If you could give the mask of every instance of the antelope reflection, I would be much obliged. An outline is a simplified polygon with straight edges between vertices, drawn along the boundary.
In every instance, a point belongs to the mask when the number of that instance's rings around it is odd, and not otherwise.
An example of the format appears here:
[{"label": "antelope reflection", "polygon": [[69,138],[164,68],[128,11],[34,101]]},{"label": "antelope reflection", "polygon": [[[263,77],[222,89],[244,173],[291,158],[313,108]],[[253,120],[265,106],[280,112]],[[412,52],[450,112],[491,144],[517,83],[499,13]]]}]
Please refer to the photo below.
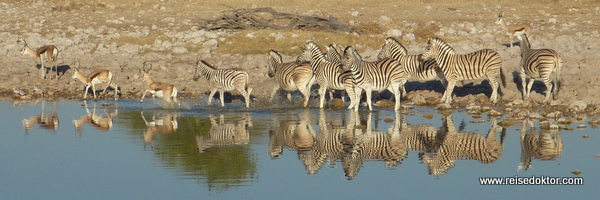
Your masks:
[{"label": "antelope reflection", "polygon": [[116,108],[111,114],[107,111],[106,107],[103,107],[103,114],[97,114],[96,110],[97,106],[96,102],[94,102],[93,107],[91,113],[86,101],[83,105],[86,110],[86,115],[84,115],[79,119],[73,120],[73,122],[76,132],[80,133],[84,124],[88,124],[98,130],[103,131],[107,131],[111,129],[113,125],[113,117],[118,114],[118,110]]},{"label": "antelope reflection", "polygon": [[[532,167],[531,160],[532,162],[532,158],[538,159],[543,161],[554,160],[558,158],[562,153],[563,149],[563,145],[560,132],[554,132],[543,130],[539,130],[534,127],[532,123],[528,120],[524,120],[523,123],[520,136],[521,140],[521,145],[522,151],[521,158],[521,162],[518,168],[518,170],[522,169],[527,170]],[[527,124],[530,124],[531,129],[527,129]]]},{"label": "antelope reflection", "polygon": [[[470,132],[458,132],[453,123],[451,114],[442,116],[442,125],[439,130],[435,135],[423,135],[422,141],[425,148],[424,152],[420,153],[420,157],[427,166],[429,170],[429,175],[437,175],[446,174],[449,169],[455,165],[456,160],[477,160],[485,164],[492,163],[499,159],[502,155],[503,149],[503,142],[505,134],[505,129],[497,125],[496,119],[492,119],[492,125],[485,139],[481,134]],[[495,132],[502,128],[501,139],[499,140]]]},{"label": "antelope reflection", "polygon": [[241,118],[236,116],[236,119],[226,119],[224,115],[220,114],[218,118],[212,116],[208,116],[211,122],[211,127],[209,131],[208,135],[196,135],[195,137],[199,153],[203,153],[214,147],[232,146],[241,145],[245,145],[249,143],[250,136],[248,128],[253,126],[252,123],[252,119],[250,113],[245,113]]},{"label": "antelope reflection", "polygon": [[26,133],[36,124],[40,126],[40,128],[47,130],[54,131],[58,130],[59,124],[58,111],[58,107],[57,102],[49,102],[51,108],[49,113],[46,113],[45,105],[46,101],[42,101],[41,106],[41,114],[36,116],[34,116],[28,119],[27,118],[22,120]]},{"label": "antelope reflection", "polygon": [[147,128],[143,135],[144,142],[153,146],[152,140],[155,134],[169,134],[173,133],[177,130],[178,126],[177,118],[179,114],[175,113],[168,113],[164,116],[157,117],[155,112],[153,113],[151,122],[146,119],[142,110],[140,114],[147,127]]}]

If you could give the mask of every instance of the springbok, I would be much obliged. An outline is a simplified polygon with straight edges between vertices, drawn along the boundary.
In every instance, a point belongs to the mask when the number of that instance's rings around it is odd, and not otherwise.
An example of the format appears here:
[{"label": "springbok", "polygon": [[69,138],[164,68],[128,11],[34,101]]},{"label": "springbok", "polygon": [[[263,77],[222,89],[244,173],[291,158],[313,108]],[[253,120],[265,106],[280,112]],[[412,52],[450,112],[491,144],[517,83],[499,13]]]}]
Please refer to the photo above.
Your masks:
[{"label": "springbok", "polygon": [[115,101],[118,97],[118,86],[112,82],[113,77],[113,73],[108,70],[104,69],[99,69],[94,71],[86,76],[79,71],[79,64],[74,70],[72,78],[77,79],[86,85],[84,93],[84,99],[86,99],[89,88],[92,87],[94,98],[96,100],[96,92],[95,85],[102,83],[107,82],[107,84],[103,91],[104,94],[109,85],[114,89],[114,93]]},{"label": "springbok", "polygon": [[169,113],[165,116],[156,118],[156,112],[154,114],[151,121],[147,121],[142,110],[140,114],[147,127],[147,128],[143,136],[144,142],[150,144],[152,147],[153,145],[152,139],[155,134],[169,134],[173,133],[177,130],[178,126],[177,118],[179,114],[175,113]]},{"label": "springbok", "polygon": [[498,18],[495,23],[501,25],[505,32],[509,35],[510,39],[510,47],[513,47],[513,40],[514,36],[517,36],[520,40],[521,36],[521,35],[525,34],[529,36],[531,36],[531,28],[530,26],[525,24],[511,25],[507,25],[503,18],[503,13],[498,13]]},{"label": "springbok", "polygon": [[[54,131],[58,130],[59,125],[58,110],[58,106],[56,102],[49,102],[51,106],[50,113],[45,112],[45,103],[48,101],[42,101],[41,110],[42,110],[40,115],[35,116],[28,119],[24,119],[22,120],[24,128],[27,133],[35,124],[39,124],[41,128],[52,131]],[[56,109],[55,107],[56,104]]]},{"label": "springbok", "polygon": [[142,73],[143,71],[144,78],[146,82],[148,85],[148,89],[146,89],[140,101],[142,103],[146,94],[146,93],[150,92],[154,100],[156,95],[160,98],[164,98],[171,106],[175,103],[180,104],[177,98],[177,95],[178,91],[176,87],[174,85],[166,83],[159,82],[155,82],[149,73],[152,68],[152,64],[148,69],[145,69],[146,63],[145,61],[141,69]]},{"label": "springbok", "polygon": [[23,47],[21,53],[23,55],[27,54],[34,58],[39,60],[41,64],[40,71],[41,78],[44,79],[46,78],[46,73],[44,63],[44,56],[46,60],[50,61],[52,65],[50,65],[50,70],[52,70],[53,66],[56,71],[56,77],[58,77],[59,72],[55,62],[57,58],[59,51],[57,47],[53,45],[49,45],[43,46],[37,49],[33,49],[28,46],[26,40],[22,39],[18,39],[16,44],[23,43]]},{"label": "springbok", "polygon": [[104,108],[105,117],[104,115],[100,115],[96,113],[96,102],[94,102],[94,103],[92,111],[91,113],[89,109],[86,102],[84,100],[84,106],[86,110],[86,115],[83,116],[76,120],[72,120],[75,127],[76,132],[81,132],[84,124],[89,124],[94,127],[98,130],[105,131],[107,131],[111,129],[113,125],[113,116],[117,115],[119,110],[115,109],[113,113],[111,113],[107,112],[106,108]]}]

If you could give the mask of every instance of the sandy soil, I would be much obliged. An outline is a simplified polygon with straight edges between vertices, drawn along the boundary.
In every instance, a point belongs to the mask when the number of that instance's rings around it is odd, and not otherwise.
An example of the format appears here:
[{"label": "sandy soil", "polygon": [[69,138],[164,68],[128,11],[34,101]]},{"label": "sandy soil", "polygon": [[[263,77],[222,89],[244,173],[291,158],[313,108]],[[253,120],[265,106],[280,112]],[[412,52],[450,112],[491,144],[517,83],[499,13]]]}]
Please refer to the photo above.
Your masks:
[{"label": "sandy soil", "polygon": [[[90,73],[93,69],[102,68],[111,70],[115,75],[115,83],[121,87],[121,99],[139,99],[146,87],[139,69],[145,61],[154,63],[153,75],[156,80],[172,83],[180,89],[180,98],[187,99],[206,96],[210,90],[205,80],[192,81],[196,61],[203,59],[221,68],[238,67],[250,71],[253,103],[266,102],[274,83],[267,75],[265,65],[268,49],[264,49],[264,54],[252,55],[225,54],[218,51],[220,41],[224,42],[234,34],[225,32],[209,32],[196,30],[198,19],[214,18],[223,7],[207,9],[200,4],[181,4],[176,1],[144,2],[127,7],[117,4],[106,4],[83,1],[13,1],[3,0],[0,4],[0,36],[0,45],[4,51],[0,59],[4,65],[0,75],[0,91],[6,99],[25,99],[40,98],[40,92],[33,89],[38,86],[49,98],[83,98],[83,84],[71,78],[73,61],[80,62],[84,73]],[[390,30],[380,34],[362,35],[357,37],[380,37],[382,43],[386,36],[396,36],[414,54],[418,53],[426,46],[414,27],[433,25],[441,27],[434,35],[448,40],[458,53],[466,53],[485,48],[495,49],[502,55],[509,82],[503,93],[500,105],[524,105],[531,108],[540,107],[546,87],[540,82],[536,82],[531,102],[522,102],[516,75],[520,58],[519,46],[507,47],[509,38],[495,22],[497,13],[504,10],[506,21],[529,23],[533,28],[532,47],[537,48],[553,48],[563,56],[563,87],[557,100],[552,101],[550,105],[564,105],[572,111],[590,109],[600,102],[600,71],[594,68],[599,62],[600,28],[596,18],[600,11],[600,3],[553,3],[549,5],[540,3],[518,8],[490,3],[479,3],[451,6],[436,6],[427,0],[411,8],[383,7],[379,5],[365,5],[360,8],[337,7],[332,9],[322,8],[316,11],[291,7],[275,7],[279,10],[304,14],[325,13],[338,17],[340,21],[351,24],[375,22]],[[26,39],[30,46],[37,47],[47,44],[55,44],[60,50],[58,64],[59,78],[39,79],[39,64],[33,58],[20,54],[21,46],[16,43],[19,38]],[[455,105],[465,106],[472,104],[487,104],[487,97],[491,92],[486,81],[479,80],[472,83],[458,84],[456,90]],[[404,101],[419,104],[430,104],[440,97],[443,90],[438,82],[410,83],[406,86],[410,92]],[[144,45],[127,43],[127,39],[149,36],[156,35],[155,40]],[[373,48],[359,48],[364,58],[375,59],[378,49]],[[293,61],[296,55],[284,55],[284,61]],[[13,89],[23,91],[22,95],[15,94]],[[110,93],[103,98],[113,98]],[[55,72],[49,72],[49,78]],[[233,96],[240,96],[234,91]]]}]

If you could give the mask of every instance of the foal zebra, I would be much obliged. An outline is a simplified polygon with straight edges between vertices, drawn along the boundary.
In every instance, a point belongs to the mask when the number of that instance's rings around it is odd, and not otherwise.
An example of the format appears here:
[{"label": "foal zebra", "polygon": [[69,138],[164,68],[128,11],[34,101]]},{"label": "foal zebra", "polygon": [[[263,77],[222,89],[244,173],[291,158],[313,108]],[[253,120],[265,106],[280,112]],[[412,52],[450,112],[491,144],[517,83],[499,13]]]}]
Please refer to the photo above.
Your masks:
[{"label": "foal zebra", "polygon": [[[556,86],[554,92],[557,92],[553,96],[555,99],[560,90],[561,84],[560,72],[562,63],[561,57],[555,50],[549,49],[531,49],[530,43],[526,34],[519,38],[521,39],[520,47],[521,49],[521,61],[520,76],[522,83],[523,99],[527,101],[530,97],[530,92],[534,83],[534,79],[541,78],[545,85],[547,90],[544,102],[549,102],[553,87],[551,83],[550,76],[554,71]],[[528,76],[531,79],[526,86]]]},{"label": "foal zebra", "polygon": [[230,91],[237,90],[241,93],[245,100],[246,108],[250,107],[249,106],[250,100],[250,95],[252,91],[252,88],[248,88],[248,83],[249,77],[248,73],[244,70],[235,68],[229,69],[218,69],[203,60],[197,62],[196,70],[194,74],[194,79],[197,80],[196,74],[199,67],[201,75],[205,77],[213,88],[212,88],[208,98],[208,104],[210,105],[213,97],[216,92],[219,91],[220,95],[221,106],[224,107],[224,91]]},{"label": "foal zebra", "polygon": [[[445,87],[447,84],[443,72],[439,69],[435,60],[431,59],[423,61],[419,60],[419,55],[409,55],[406,49],[402,44],[392,37],[385,38],[385,42],[380,51],[377,58],[380,59],[387,59],[392,58],[397,60],[404,65],[404,69],[408,76],[408,80],[415,80],[420,82],[434,80],[439,79]],[[407,93],[404,87],[402,87],[402,95],[405,95]]]},{"label": "foal zebra", "polygon": [[435,59],[439,67],[442,71],[448,83],[446,90],[441,100],[448,105],[452,100],[452,92],[457,81],[464,80],[475,80],[485,75],[489,81],[493,91],[490,98],[492,103],[496,103],[498,99],[498,88],[499,86],[497,78],[499,71],[501,77],[502,85],[506,87],[506,82],[504,73],[502,69],[502,59],[497,51],[489,49],[485,49],[466,54],[457,54],[453,48],[444,41],[438,38],[431,38],[428,42],[428,46],[425,52],[421,55],[421,59],[424,60]]},{"label": "foal zebra", "polygon": [[[267,62],[268,72],[268,76],[275,79],[277,83],[271,94],[269,102],[273,100],[274,96],[278,91],[280,89],[290,92],[298,90],[304,95],[303,107],[307,106],[310,94],[310,89],[315,79],[313,77],[313,71],[309,63],[299,63],[295,62],[283,63],[281,55],[274,50],[270,50]],[[287,98],[291,101],[291,96],[288,92]]]},{"label": "foal zebra", "polygon": [[[350,71],[344,71],[341,63],[330,62],[325,59],[325,57],[319,47],[314,42],[310,41],[306,43],[306,48],[298,58],[298,62],[310,62],[317,82],[319,84],[320,108],[324,107],[325,96],[327,89],[340,90],[345,90],[350,97],[351,102],[349,109],[356,106],[356,96],[354,92],[354,86],[352,74]],[[342,93],[342,99],[344,99],[344,95]]]},{"label": "foal zebra", "polygon": [[[395,100],[395,110],[398,110],[400,106],[400,93],[399,89],[407,80],[407,76],[401,63],[394,59],[386,59],[370,62],[363,61],[362,58],[354,48],[349,46],[345,48],[342,58],[343,68],[345,70],[351,70],[354,77],[355,87],[355,94],[357,94],[357,102],[360,102],[360,95],[363,89],[366,91],[366,99],[369,110],[372,110],[371,93],[373,90],[380,91],[387,89],[394,94]],[[358,110],[358,105],[353,109]]]}]

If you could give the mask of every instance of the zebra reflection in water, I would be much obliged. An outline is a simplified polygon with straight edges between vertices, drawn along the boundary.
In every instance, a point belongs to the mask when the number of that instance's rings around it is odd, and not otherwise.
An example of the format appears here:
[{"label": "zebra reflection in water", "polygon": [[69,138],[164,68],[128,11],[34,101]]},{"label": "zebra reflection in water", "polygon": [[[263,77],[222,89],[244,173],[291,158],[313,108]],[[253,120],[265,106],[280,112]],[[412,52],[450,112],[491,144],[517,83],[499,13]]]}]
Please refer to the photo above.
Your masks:
[{"label": "zebra reflection in water", "polygon": [[[521,149],[522,147],[521,162],[519,166],[518,165],[518,170],[527,170],[533,167],[531,163],[532,158],[538,159],[544,161],[554,160],[558,158],[562,153],[563,149],[563,145],[561,136],[561,132],[553,132],[545,130],[540,130],[535,128],[532,123],[528,120],[524,120],[523,125],[521,131]],[[527,129],[527,124],[530,124],[531,129]]]},{"label": "zebra reflection in water", "polygon": [[[422,141],[425,148],[424,152],[420,153],[420,157],[427,166],[429,170],[429,175],[439,175],[446,174],[449,169],[455,165],[456,160],[477,160],[486,164],[493,163],[501,157],[503,152],[503,142],[505,135],[505,129],[497,125],[496,119],[492,119],[492,125],[486,137],[480,134],[472,132],[458,132],[456,129],[452,120],[452,114],[442,116],[442,125],[439,130],[435,135],[423,136]],[[495,133],[502,128],[500,140]]]},{"label": "zebra reflection in water", "polygon": [[209,118],[211,122],[211,127],[209,131],[208,135],[196,135],[195,138],[199,153],[209,152],[210,148],[217,147],[244,145],[248,144],[250,139],[249,128],[253,126],[251,117],[250,113],[244,113],[241,118],[237,117],[233,119],[226,118],[222,113],[217,117],[210,115]]}]

